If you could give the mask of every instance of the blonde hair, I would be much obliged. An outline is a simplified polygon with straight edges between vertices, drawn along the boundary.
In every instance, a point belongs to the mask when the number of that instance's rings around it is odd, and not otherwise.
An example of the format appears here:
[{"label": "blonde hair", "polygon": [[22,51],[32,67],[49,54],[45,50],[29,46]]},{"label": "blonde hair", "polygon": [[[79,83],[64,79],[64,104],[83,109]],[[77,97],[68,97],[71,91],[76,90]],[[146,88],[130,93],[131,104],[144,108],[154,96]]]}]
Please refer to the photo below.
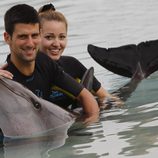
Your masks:
[{"label": "blonde hair", "polygon": [[[42,23],[45,21],[52,21],[52,20],[65,23],[66,29],[67,31],[68,27],[68,23],[67,20],[64,15],[60,12],[55,10],[54,6],[51,4],[47,4],[49,5],[45,5],[40,8],[38,12],[38,14],[40,22],[40,27],[42,27]],[[45,7],[46,7],[46,9],[42,9]]]}]

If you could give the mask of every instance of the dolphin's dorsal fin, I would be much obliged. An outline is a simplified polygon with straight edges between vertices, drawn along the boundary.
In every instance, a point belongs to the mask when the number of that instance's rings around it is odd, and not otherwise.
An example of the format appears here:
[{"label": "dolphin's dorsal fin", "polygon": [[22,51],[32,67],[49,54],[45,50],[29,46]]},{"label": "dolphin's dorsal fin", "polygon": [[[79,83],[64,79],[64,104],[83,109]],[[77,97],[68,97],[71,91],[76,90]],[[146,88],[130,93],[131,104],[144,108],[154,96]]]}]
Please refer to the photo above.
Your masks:
[{"label": "dolphin's dorsal fin", "polygon": [[[91,68],[87,69],[82,78],[80,82],[80,84],[81,84],[87,89],[90,91],[92,91],[93,83],[94,69],[93,67],[89,67]],[[81,107],[80,103],[79,103],[75,100],[74,104],[72,104],[71,108],[72,110],[76,108]]]},{"label": "dolphin's dorsal fin", "polygon": [[92,90],[93,83],[94,69],[93,67],[89,67],[91,68],[87,69],[82,78],[80,83],[87,89],[90,91]]}]

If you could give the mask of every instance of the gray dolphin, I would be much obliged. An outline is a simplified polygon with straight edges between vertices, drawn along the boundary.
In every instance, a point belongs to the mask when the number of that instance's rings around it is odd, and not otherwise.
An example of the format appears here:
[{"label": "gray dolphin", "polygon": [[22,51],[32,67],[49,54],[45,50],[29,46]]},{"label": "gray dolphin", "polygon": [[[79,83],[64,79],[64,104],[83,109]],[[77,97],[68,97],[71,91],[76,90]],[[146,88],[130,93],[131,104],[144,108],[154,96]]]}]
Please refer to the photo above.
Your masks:
[{"label": "gray dolphin", "polygon": [[[139,61],[136,67],[136,70],[133,75],[129,82],[118,89],[112,92],[111,94],[112,94],[119,97],[120,98],[124,101],[126,101],[135,90],[140,82],[145,78],[145,74],[142,70],[140,63]],[[93,80],[94,72],[94,68],[92,67],[90,67],[85,73],[81,81],[81,85],[82,83],[86,89],[87,88],[90,92],[92,90]],[[107,100],[107,104],[111,104],[112,102],[112,100]]]},{"label": "gray dolphin", "polygon": [[[129,82],[118,89],[110,93],[112,94],[119,97],[122,101],[126,101],[132,94],[135,90],[141,81],[146,78],[145,74],[142,69],[140,62],[138,62],[136,66],[136,69],[131,78]],[[94,72],[94,68],[92,67],[90,67],[85,73],[81,81],[81,85],[82,83],[86,89],[87,88],[90,92],[92,90],[93,80]],[[114,106],[115,102],[109,98],[106,101],[105,99],[105,104],[106,104],[110,107]]]},{"label": "gray dolphin", "polygon": [[[8,141],[12,140],[32,138],[43,136],[45,137],[49,135],[50,136],[56,137],[59,135],[67,136],[67,131],[71,125],[72,125],[75,120],[75,116],[63,109],[58,106],[40,98],[39,98],[28,89],[19,83],[9,79],[0,77],[0,122],[1,136],[3,135],[5,139],[4,138],[5,143]],[[56,130],[60,128],[62,130]]]},{"label": "gray dolphin", "polygon": [[143,71],[142,70],[140,63],[138,61],[137,67],[136,65],[136,70],[131,79],[129,82],[117,90],[111,93],[119,97],[124,101],[126,101],[131,95],[135,90],[139,84],[144,78],[145,80],[145,75]]},{"label": "gray dolphin", "polygon": [[[118,89],[112,92],[111,94],[112,94],[118,97],[123,101],[125,102],[132,94],[135,90],[139,84],[145,77],[145,75],[141,68],[141,66],[139,62],[138,62],[136,70],[129,82],[124,85]],[[109,109],[113,107],[117,107],[115,103],[115,101],[114,101],[110,98],[108,98],[103,101],[103,102],[105,105],[106,109]]]},{"label": "gray dolphin", "polygon": [[[145,74],[142,69],[141,66],[140,62],[139,61],[137,65],[136,68],[136,69],[132,77],[129,82],[118,89],[112,92],[111,94],[112,94],[119,97],[122,101],[126,101],[132,94],[135,90],[141,81],[145,78]],[[94,68],[92,67],[90,67],[85,73],[81,81],[81,82],[90,92],[92,89],[93,80],[94,72]],[[109,98],[108,97],[105,101],[104,99],[104,104],[106,104],[107,105],[107,109],[111,108],[111,107],[115,106],[115,102]]]}]

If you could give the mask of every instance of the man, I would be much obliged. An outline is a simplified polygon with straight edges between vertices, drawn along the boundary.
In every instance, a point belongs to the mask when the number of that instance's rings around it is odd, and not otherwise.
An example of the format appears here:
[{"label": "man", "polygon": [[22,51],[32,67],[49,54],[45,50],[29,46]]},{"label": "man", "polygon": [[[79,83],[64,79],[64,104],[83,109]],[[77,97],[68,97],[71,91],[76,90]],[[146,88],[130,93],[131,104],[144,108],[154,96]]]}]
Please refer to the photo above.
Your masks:
[{"label": "man", "polygon": [[[38,51],[41,38],[40,39],[40,34],[39,30],[40,30],[38,15],[36,10],[32,7],[28,5],[24,4],[20,4],[12,7],[6,12],[4,19],[5,27],[4,38],[10,49],[10,54],[7,59],[7,65],[4,70],[0,70],[0,75],[11,78],[13,77],[13,80],[17,81],[21,83],[32,91],[38,96],[43,98],[49,101],[50,92],[52,85],[56,85],[69,92],[75,96],[81,103],[85,116],[85,122],[93,121],[97,120],[99,114],[99,110],[98,105],[92,94],[81,85],[79,84],[67,74],[63,72],[61,68],[45,54]],[[6,73],[6,71],[7,70],[10,72]]]}]

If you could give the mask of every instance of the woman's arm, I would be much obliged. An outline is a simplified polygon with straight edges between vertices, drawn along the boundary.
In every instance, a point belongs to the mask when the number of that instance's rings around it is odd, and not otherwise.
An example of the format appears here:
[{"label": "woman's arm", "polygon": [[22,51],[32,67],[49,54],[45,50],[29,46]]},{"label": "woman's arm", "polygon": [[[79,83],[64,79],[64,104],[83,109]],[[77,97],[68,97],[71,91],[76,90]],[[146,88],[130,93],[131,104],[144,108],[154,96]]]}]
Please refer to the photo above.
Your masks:
[{"label": "woman's arm", "polygon": [[77,97],[78,102],[79,101],[83,108],[84,116],[83,115],[84,123],[86,123],[87,124],[98,121],[99,115],[99,107],[97,103],[97,102],[92,94],[85,88],[83,88],[83,89]]},{"label": "woman's arm", "polygon": [[1,66],[0,69],[0,76],[7,77],[5,78],[13,79],[13,74],[10,72],[6,70],[4,70],[7,66],[7,64],[5,64]]}]

